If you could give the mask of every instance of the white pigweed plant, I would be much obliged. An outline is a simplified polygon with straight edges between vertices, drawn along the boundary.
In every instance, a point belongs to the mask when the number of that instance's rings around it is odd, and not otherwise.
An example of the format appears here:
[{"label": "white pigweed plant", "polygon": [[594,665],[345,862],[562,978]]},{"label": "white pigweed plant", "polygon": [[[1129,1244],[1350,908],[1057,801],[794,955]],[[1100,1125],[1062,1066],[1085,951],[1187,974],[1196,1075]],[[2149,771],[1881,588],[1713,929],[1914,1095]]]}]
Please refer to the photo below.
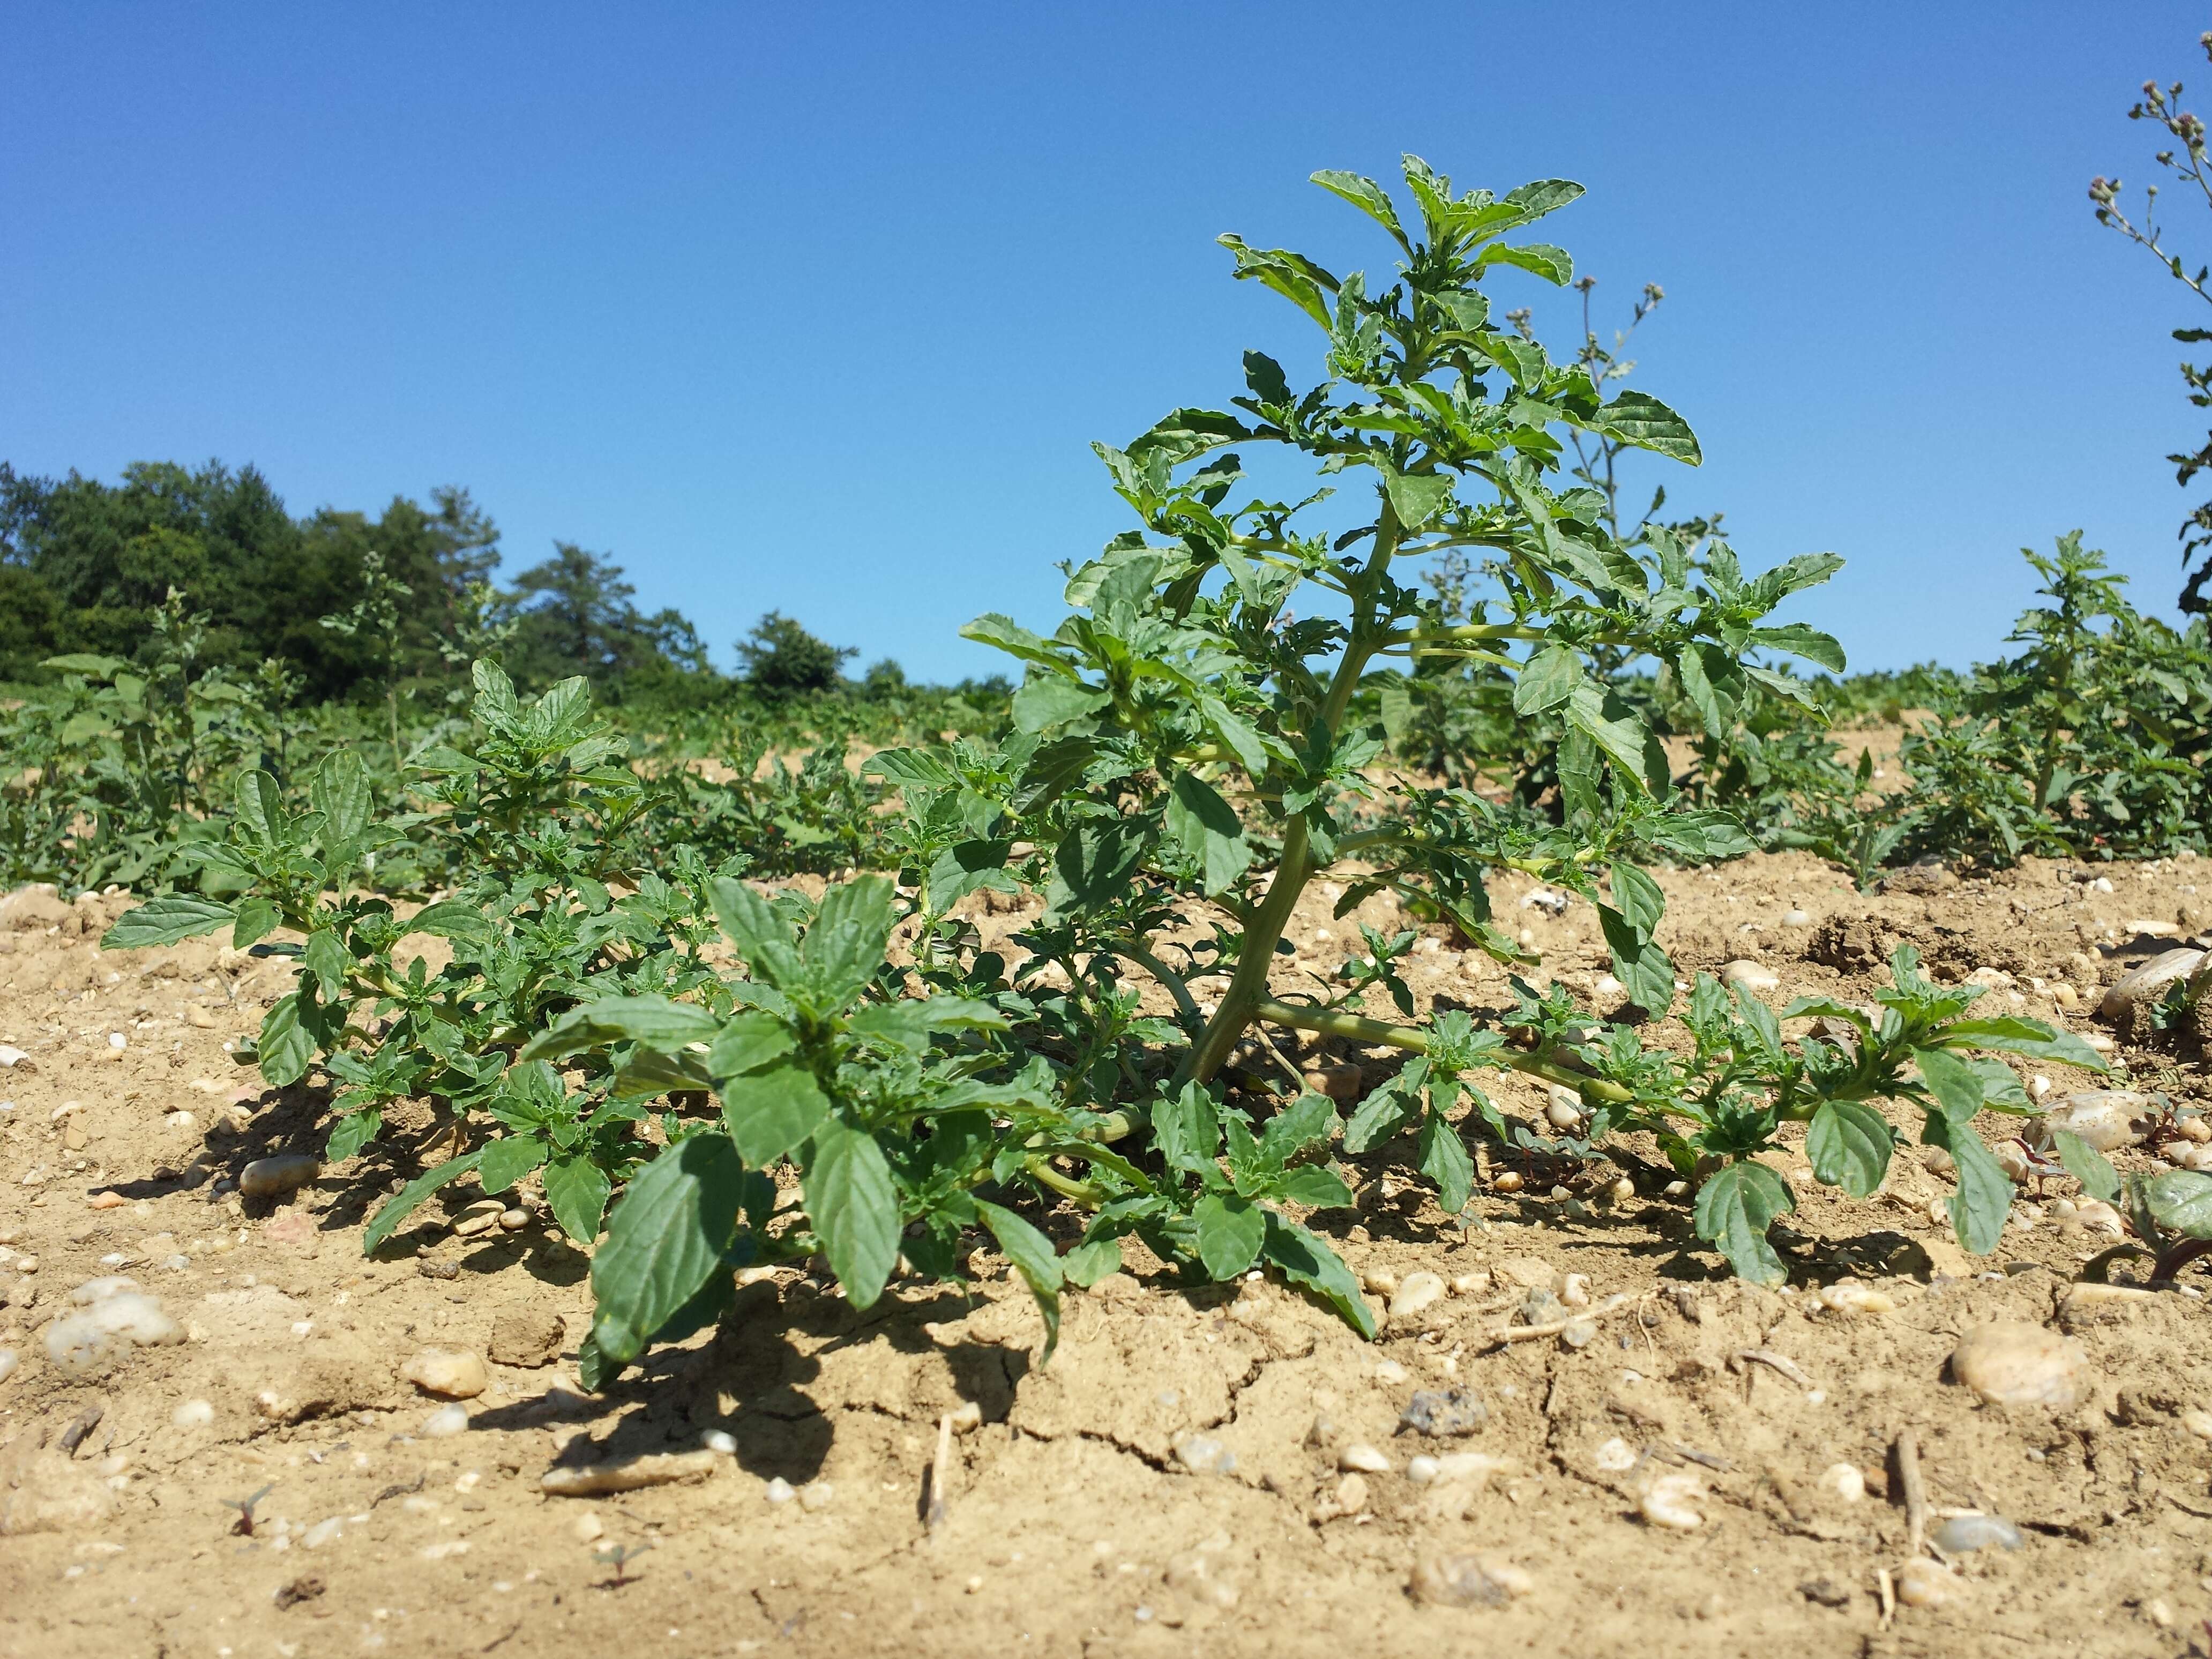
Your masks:
[{"label": "white pigweed plant", "polygon": [[[1701,975],[1680,1012],[1688,1041],[1649,1047],[1638,1032],[1676,1011],[1676,969],[1655,939],[1664,902],[1648,867],[1736,856],[1749,842],[1726,815],[1680,806],[1659,742],[1613,684],[1625,664],[1664,673],[1720,738],[1755,690],[1803,701],[1783,657],[1843,668],[1832,639],[1770,613],[1840,562],[1807,556],[1750,577],[1727,546],[1647,526],[1620,540],[1601,495],[1562,471],[1572,434],[1698,464],[1698,441],[1670,407],[1558,361],[1492,310],[1491,276],[1568,284],[1570,256],[1525,233],[1583,192],[1565,180],[1467,193],[1410,157],[1404,206],[1366,178],[1315,175],[1387,236],[1395,275],[1383,282],[1224,236],[1237,273],[1289,300],[1322,333],[1322,378],[1308,386],[1254,351],[1232,409],[1180,408],[1103,460],[1136,523],[1067,579],[1068,617],[1047,635],[994,614],[965,630],[1025,665],[1012,738],[882,752],[869,764],[900,791],[902,872],[833,885],[817,904],[717,875],[702,890],[739,963],[703,991],[581,996],[514,1055],[607,1078],[611,1100],[672,1098],[662,1146],[617,1195],[591,1270],[598,1309],[584,1364],[591,1384],[729,1310],[739,1267],[821,1257],[855,1308],[870,1306],[899,1270],[957,1279],[981,1229],[1023,1276],[1055,1333],[1060,1289],[1113,1270],[1130,1236],[1197,1280],[1272,1271],[1373,1334],[1374,1314],[1325,1237],[1327,1214],[1355,1200],[1338,1155],[1381,1153],[1420,1170],[1444,1214],[1470,1224],[1480,1148],[1595,1164],[1608,1137],[1645,1133],[1695,1192],[1695,1232],[1752,1280],[1786,1277],[1769,1224],[1795,1207],[1790,1188],[1757,1156],[1796,1121],[1817,1179],[1863,1198],[1881,1182],[1898,1137],[1876,1103],[1907,1102],[1960,1171],[1950,1213],[1967,1249],[1996,1244],[2012,1190],[1970,1120],[2028,1103],[1998,1050],[2100,1067],[2080,1042],[2029,1020],[1974,1018],[1975,988],[1934,986],[1901,950],[1876,1012],[1814,1000],[1778,1010]],[[1606,1018],[1515,978],[1516,1006],[1493,1027],[1448,1008],[1423,1021],[1397,969],[1414,934],[1379,933],[1327,995],[1279,988],[1287,922],[1310,884],[1340,883],[1340,915],[1377,892],[1509,964],[1529,960],[1492,921],[1486,881],[1510,868],[1593,902],[1631,1006]],[[1562,731],[1547,811],[1506,809],[1466,788],[1416,788],[1381,768],[1382,716],[1424,657],[1474,659],[1512,676],[1516,714]],[[1400,1052],[1403,1066],[1350,1111],[1302,1087],[1285,1050],[1319,1038]],[[1500,1070],[1574,1091],[1583,1118],[1565,1139],[1510,1122],[1482,1086]],[[981,889],[1042,896],[1010,952],[988,951],[953,907]],[[1295,505],[1252,492],[1239,457],[1268,446],[1327,480]],[[1447,612],[1419,574],[1447,553],[1486,573],[1482,598]]]}]

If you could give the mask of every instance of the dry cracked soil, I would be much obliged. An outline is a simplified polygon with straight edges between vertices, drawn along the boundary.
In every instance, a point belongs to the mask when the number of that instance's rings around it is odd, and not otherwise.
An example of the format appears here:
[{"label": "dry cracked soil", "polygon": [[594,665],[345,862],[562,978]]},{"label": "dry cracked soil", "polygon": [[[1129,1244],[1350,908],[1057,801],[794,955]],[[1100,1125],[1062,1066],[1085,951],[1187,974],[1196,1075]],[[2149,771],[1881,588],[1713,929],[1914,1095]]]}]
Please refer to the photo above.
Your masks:
[{"label": "dry cracked soil", "polygon": [[[906,1280],[857,1315],[822,1274],[785,1270],[744,1285],[737,1316],[588,1397],[573,1371],[588,1317],[587,1264],[527,1201],[500,1224],[463,1188],[372,1259],[361,1254],[362,1218],[383,1192],[346,1165],[275,1201],[236,1192],[247,1160],[318,1146],[315,1092],[266,1091],[228,1052],[286,987],[287,963],[202,944],[103,955],[95,937],[127,897],[62,902],[28,889],[0,904],[0,1651],[28,1658],[397,1655],[1393,1653],[1455,1646],[1575,1654],[2175,1655],[2212,1646],[2212,1347],[2200,1267],[2168,1289],[2076,1288],[2118,1224],[2063,1177],[2028,1183],[1996,1256],[1967,1258],[1937,1221],[1948,1174],[1902,1150],[1882,1193],[1856,1204],[1813,1185],[1799,1137],[1775,1158],[1801,1199],[1778,1232],[1793,1278],[1778,1293],[1728,1279],[1649,1145],[1583,1175],[1491,1159],[1468,1216],[1441,1215],[1398,1144],[1353,1162],[1358,1209],[1317,1216],[1389,1316],[1371,1345],[1275,1280],[1191,1288],[1146,1258],[1069,1299],[1060,1350],[1042,1365],[1035,1307],[988,1252],[971,1291]],[[2195,1043],[2095,1022],[2102,988],[2212,924],[2212,864],[2033,865],[1984,880],[1920,872],[1865,896],[1815,861],[1786,854],[1668,876],[1664,942],[1685,971],[1758,963],[1777,1001],[1803,991],[1864,1000],[1890,945],[1914,942],[1940,979],[1980,978],[1991,1004],[2111,1037],[2133,1086],[2185,1116],[2212,1097]],[[49,1357],[46,1333],[82,1285],[120,1274],[160,1301],[178,1337],[76,1376]],[[1962,1333],[1999,1321],[2040,1330],[2076,1373],[2070,1398],[1987,1405],[1948,1368]],[[1555,975],[1604,1007],[1606,953],[1588,905],[1553,909],[1522,881],[1500,899]],[[1431,931],[1408,974],[1423,1003],[1501,1008],[1504,974]],[[2003,1516],[2017,1534],[1901,1577],[1916,1522],[1941,1530],[1965,1514]],[[1317,890],[1297,922],[1284,982],[1340,963],[1358,937]],[[2197,1155],[2162,1108],[2121,1168]],[[670,1483],[571,1497],[638,1456]],[[418,1387],[428,1350],[453,1353],[457,1400]],[[1538,1121],[1546,1097],[1511,1079],[1495,1091],[1508,1115]],[[1352,1062],[1370,1087],[1386,1055],[1308,1050],[1297,1062]],[[2099,1079],[2026,1062],[2059,1099]],[[1431,1437],[1404,1424],[1417,1392],[1443,1402]],[[1024,916],[979,909],[982,939],[996,945]],[[1553,1336],[1502,1341],[1516,1322],[1577,1322]]]}]

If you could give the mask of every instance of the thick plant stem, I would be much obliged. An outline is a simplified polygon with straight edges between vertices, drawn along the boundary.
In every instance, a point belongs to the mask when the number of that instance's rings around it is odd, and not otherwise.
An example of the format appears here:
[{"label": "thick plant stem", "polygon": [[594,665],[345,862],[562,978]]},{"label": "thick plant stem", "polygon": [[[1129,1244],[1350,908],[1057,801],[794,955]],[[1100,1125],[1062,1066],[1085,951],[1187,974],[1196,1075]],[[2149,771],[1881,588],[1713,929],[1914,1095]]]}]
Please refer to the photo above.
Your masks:
[{"label": "thick plant stem", "polygon": [[[1430,1051],[1430,1033],[1358,1016],[1263,1000],[1253,1010],[1257,1019],[1365,1044],[1392,1047],[1422,1054]],[[1540,1054],[1504,1053],[1487,1063],[1577,1090],[1587,1102],[1627,1103],[1634,1098],[1632,1091],[1620,1085],[1577,1073]]]},{"label": "thick plant stem", "polygon": [[[1314,869],[1308,825],[1303,815],[1291,818],[1285,827],[1280,859],[1265,898],[1246,932],[1231,985],[1186,1061],[1182,1074],[1203,1084],[1216,1075],[1267,994],[1275,947]],[[1334,737],[1365,665],[1383,642],[1375,621],[1375,599],[1401,534],[1398,522],[1386,499],[1377,522],[1375,554],[1356,591],[1352,629],[1315,724]]]}]

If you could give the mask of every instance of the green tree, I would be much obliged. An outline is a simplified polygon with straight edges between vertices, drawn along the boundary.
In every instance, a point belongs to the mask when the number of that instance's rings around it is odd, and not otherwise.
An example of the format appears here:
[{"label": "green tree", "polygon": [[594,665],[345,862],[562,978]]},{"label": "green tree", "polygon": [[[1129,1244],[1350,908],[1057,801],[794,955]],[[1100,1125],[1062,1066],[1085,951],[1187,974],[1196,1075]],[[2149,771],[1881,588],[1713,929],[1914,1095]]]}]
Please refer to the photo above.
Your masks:
[{"label": "green tree", "polygon": [[744,667],[747,682],[755,690],[773,699],[829,690],[841,684],[842,663],[858,653],[854,648],[832,647],[778,611],[767,613],[736,648]]}]

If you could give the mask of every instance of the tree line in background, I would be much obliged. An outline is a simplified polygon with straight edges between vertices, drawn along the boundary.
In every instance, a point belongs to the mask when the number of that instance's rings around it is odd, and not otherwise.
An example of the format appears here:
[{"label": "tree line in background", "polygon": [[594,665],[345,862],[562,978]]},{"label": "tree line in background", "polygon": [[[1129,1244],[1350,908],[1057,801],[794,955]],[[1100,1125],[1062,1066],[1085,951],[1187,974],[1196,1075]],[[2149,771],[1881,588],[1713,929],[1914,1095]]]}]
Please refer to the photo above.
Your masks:
[{"label": "tree line in background", "polygon": [[73,472],[60,479],[23,476],[0,461],[0,682],[32,685],[51,678],[47,659],[86,653],[137,660],[155,648],[156,617],[173,590],[204,621],[204,663],[247,672],[271,660],[290,665],[300,702],[393,700],[409,683],[447,682],[474,656],[495,655],[520,685],[535,689],[584,674],[609,702],[699,709],[746,694],[771,700],[841,691],[881,698],[908,690],[902,669],[886,659],[854,684],[843,677],[852,650],[823,642],[795,621],[771,611],[738,647],[742,672],[734,679],[714,670],[695,624],[675,608],[641,611],[620,564],[569,542],[499,586],[500,532],[465,489],[437,488],[425,503],[397,495],[379,516],[326,507],[298,519],[256,468],[137,462],[113,485]]}]

